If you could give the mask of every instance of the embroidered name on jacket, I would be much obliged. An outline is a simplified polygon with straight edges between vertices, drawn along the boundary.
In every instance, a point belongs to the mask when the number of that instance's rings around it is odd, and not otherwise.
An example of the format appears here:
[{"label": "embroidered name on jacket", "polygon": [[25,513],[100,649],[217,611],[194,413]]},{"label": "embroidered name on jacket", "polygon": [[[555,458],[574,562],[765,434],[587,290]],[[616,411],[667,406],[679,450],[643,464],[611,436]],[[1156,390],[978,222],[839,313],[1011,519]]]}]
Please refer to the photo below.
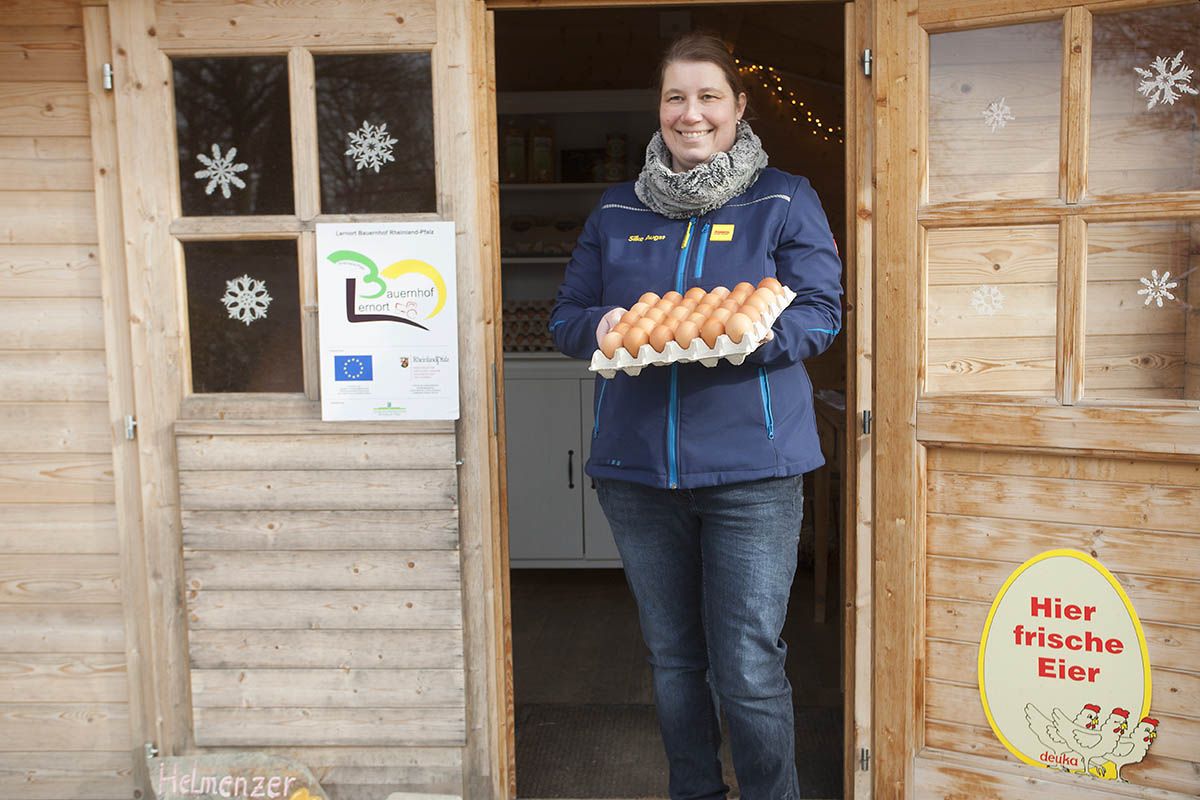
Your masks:
[{"label": "embroidered name on jacket", "polygon": [[650,234],[644,235],[630,234],[627,241],[633,242],[661,241],[666,239],[666,235],[656,234]]}]

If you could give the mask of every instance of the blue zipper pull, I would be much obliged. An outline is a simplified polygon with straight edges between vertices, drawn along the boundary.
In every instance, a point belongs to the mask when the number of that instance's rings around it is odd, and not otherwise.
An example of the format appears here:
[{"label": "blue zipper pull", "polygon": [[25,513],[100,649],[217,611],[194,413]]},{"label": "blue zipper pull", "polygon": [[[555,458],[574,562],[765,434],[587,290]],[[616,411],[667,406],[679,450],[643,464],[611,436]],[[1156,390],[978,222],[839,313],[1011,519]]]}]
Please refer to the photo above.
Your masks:
[{"label": "blue zipper pull", "polygon": [[760,381],[760,391],[762,398],[766,431],[769,439],[774,439],[774,431],[773,414],[771,408],[770,388],[765,367],[760,366],[758,369]]}]

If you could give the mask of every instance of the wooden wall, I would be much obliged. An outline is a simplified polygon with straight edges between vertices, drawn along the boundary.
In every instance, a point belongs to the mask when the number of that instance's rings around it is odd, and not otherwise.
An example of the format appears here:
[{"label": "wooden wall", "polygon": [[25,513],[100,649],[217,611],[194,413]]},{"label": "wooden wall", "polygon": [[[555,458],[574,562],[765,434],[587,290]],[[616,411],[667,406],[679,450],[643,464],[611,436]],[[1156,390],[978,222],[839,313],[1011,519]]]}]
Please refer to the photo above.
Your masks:
[{"label": "wooden wall", "polygon": [[25,798],[128,798],[133,794],[130,724],[107,386],[82,16],[77,2],[9,2],[0,16],[0,376],[0,631],[0,796]]},{"label": "wooden wall", "polygon": [[1160,720],[1160,736],[1144,761],[1122,772],[1133,783],[1196,795],[1200,790],[1200,720],[1194,704],[1200,688],[1200,630],[1195,624],[1200,602],[1200,567],[1197,563],[1196,509],[1200,507],[1200,464],[1158,462],[933,448],[928,451],[928,502],[926,520],[926,613],[924,739],[926,747],[1016,762],[991,731],[980,703],[976,677],[978,645],[990,604],[1007,576],[1025,560],[1043,551],[1067,547],[1090,553],[1117,576],[1142,620],[1153,670],[1152,715]]}]

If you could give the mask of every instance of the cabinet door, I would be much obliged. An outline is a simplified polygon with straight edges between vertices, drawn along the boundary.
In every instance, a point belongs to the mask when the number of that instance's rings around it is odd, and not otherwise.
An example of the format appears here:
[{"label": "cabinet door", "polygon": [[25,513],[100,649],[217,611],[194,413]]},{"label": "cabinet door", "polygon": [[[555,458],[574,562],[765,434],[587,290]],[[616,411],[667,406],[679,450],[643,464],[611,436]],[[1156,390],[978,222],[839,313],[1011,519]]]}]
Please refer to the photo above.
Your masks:
[{"label": "cabinet door", "polygon": [[580,483],[582,475],[582,461],[579,408],[579,381],[575,379],[552,379],[548,380],[509,380],[505,386],[506,413],[509,537],[510,560],[582,558],[584,553]]},{"label": "cabinet door", "polygon": [[[596,491],[591,478],[585,475],[583,479],[583,517],[585,554],[588,559],[620,560],[620,557],[608,523],[599,504]],[[579,417],[582,422],[582,455],[584,463],[590,457],[591,439],[594,422],[595,410],[593,403],[594,389],[593,379],[583,379],[579,381],[580,409]]]}]

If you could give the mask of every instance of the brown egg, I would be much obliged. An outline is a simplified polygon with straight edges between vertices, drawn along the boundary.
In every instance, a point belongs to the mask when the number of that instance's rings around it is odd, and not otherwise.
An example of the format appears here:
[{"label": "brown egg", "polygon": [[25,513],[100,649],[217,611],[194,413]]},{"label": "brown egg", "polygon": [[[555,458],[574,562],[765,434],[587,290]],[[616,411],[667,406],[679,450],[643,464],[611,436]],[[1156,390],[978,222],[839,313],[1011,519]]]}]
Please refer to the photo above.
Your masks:
[{"label": "brown egg", "polygon": [[677,304],[669,300],[665,299],[659,302],[655,307],[655,309],[663,311],[664,314],[669,312],[675,308]]},{"label": "brown egg", "polygon": [[777,295],[769,288],[764,287],[755,290],[751,296],[754,297],[759,297],[769,306],[777,300]]},{"label": "brown egg", "polygon": [[735,285],[735,286],[730,294],[740,293],[746,296],[748,296],[754,291],[756,287],[748,282],[742,281]]},{"label": "brown egg", "polygon": [[699,300],[693,298],[689,298],[685,297],[679,305],[688,308],[689,310],[693,310],[699,305]]},{"label": "brown egg", "polygon": [[623,335],[625,333],[632,327],[632,324],[628,322],[623,321],[615,325],[612,330],[619,333]]},{"label": "brown egg", "polygon": [[715,309],[709,318],[725,323],[731,317],[734,312],[722,306],[721,308]]},{"label": "brown egg", "polygon": [[658,322],[648,317],[643,317],[635,323],[634,328],[643,330],[648,335],[658,324]]},{"label": "brown egg", "polygon": [[651,333],[649,339],[649,343],[651,347],[655,352],[662,353],[665,348],[667,342],[673,340],[673,334],[670,328],[665,325],[658,325]]},{"label": "brown egg", "polygon": [[699,326],[694,322],[690,320],[685,320],[680,323],[674,332],[675,341],[682,347],[686,349],[699,334]]},{"label": "brown egg", "polygon": [[628,312],[634,315],[634,321],[644,315],[652,306],[646,303],[640,302],[635,303]]},{"label": "brown egg", "polygon": [[648,343],[649,335],[646,331],[639,327],[633,327],[623,338],[622,343],[625,349],[636,358],[642,345]]},{"label": "brown egg", "polygon": [[663,300],[670,300],[673,305],[678,303],[684,298],[679,292],[671,290],[665,293],[662,297]]},{"label": "brown egg", "polygon": [[733,343],[741,343],[744,338],[752,328],[753,323],[746,315],[738,313],[731,316],[726,323],[725,332]]},{"label": "brown egg", "polygon": [[783,295],[783,286],[776,278],[769,276],[763,278],[758,284],[758,288],[767,288],[778,295]]},{"label": "brown egg", "polygon": [[686,319],[692,312],[687,306],[681,303],[681,304],[672,309],[667,315],[667,317],[679,320]]},{"label": "brown egg", "polygon": [[691,313],[686,320],[694,323],[698,326],[702,325],[709,317],[705,314],[698,311]]},{"label": "brown egg", "polygon": [[730,310],[731,313],[736,312],[740,307],[740,301],[731,297],[721,302],[720,307]]},{"label": "brown egg", "polygon": [[684,294],[684,298],[696,301],[697,303],[701,301],[706,294],[705,290],[700,287],[692,287]]},{"label": "brown egg", "polygon": [[626,324],[631,325],[636,322],[639,317],[640,319],[640,314],[636,313],[632,310],[628,310],[621,318],[619,324]]},{"label": "brown egg", "polygon": [[638,302],[644,303],[648,306],[652,306],[659,302],[660,296],[653,292],[647,292],[640,296]]},{"label": "brown egg", "polygon": [[717,339],[724,331],[724,325],[721,321],[714,319],[709,319],[702,327],[700,333],[702,340],[710,347],[715,347]]},{"label": "brown egg", "polygon": [[666,312],[660,308],[656,307],[648,310],[643,316],[647,319],[651,319],[658,323],[666,316]]},{"label": "brown egg", "polygon": [[604,335],[601,340],[600,345],[601,352],[608,358],[613,358],[617,349],[622,345],[624,335],[614,330]]},{"label": "brown egg", "polygon": [[750,319],[752,323],[756,323],[762,320],[763,315],[755,306],[744,305],[736,312],[744,315]]},{"label": "brown egg", "polygon": [[664,319],[662,324],[666,326],[673,332],[677,329],[678,325],[682,322],[679,318],[668,317]]},{"label": "brown egg", "polygon": [[703,315],[706,319],[710,316],[712,312],[717,306],[717,304],[711,304],[706,302],[700,304],[696,307],[695,312]]},{"label": "brown egg", "polygon": [[709,296],[720,301],[728,297],[731,290],[723,286],[717,286],[708,293]]},{"label": "brown egg", "polygon": [[767,313],[768,309],[767,305],[760,297],[752,296],[745,300],[742,307],[753,307],[761,314]]}]

